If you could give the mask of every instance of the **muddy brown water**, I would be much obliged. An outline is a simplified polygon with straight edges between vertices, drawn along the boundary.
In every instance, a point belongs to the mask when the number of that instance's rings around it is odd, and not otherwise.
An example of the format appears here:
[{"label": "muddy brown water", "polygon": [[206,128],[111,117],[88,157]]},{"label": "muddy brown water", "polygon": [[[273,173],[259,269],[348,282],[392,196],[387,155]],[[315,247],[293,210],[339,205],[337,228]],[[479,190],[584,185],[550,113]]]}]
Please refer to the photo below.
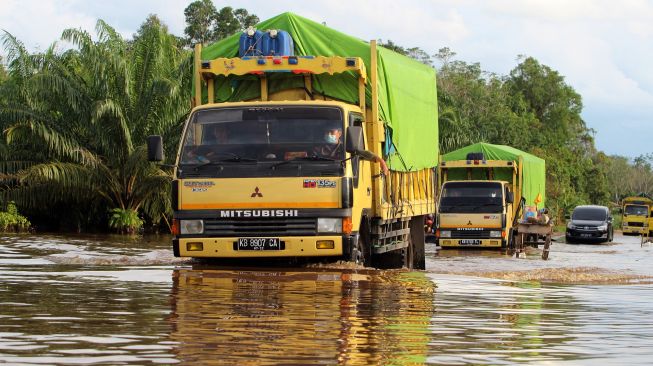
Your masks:
[{"label": "muddy brown water", "polygon": [[653,276],[653,243],[641,247],[638,238],[617,236],[614,244],[594,245],[553,244],[549,262],[540,260],[536,250],[523,259],[510,258],[497,252],[449,251],[436,254],[431,244],[426,271],[381,271],[340,264],[307,266],[303,268],[263,267],[227,267],[173,258],[167,237],[72,236],[32,235],[0,237],[0,364],[25,365],[78,364],[111,365],[131,364],[244,365],[292,364],[410,365],[415,364],[650,364],[653,354],[653,287],[648,279]]}]

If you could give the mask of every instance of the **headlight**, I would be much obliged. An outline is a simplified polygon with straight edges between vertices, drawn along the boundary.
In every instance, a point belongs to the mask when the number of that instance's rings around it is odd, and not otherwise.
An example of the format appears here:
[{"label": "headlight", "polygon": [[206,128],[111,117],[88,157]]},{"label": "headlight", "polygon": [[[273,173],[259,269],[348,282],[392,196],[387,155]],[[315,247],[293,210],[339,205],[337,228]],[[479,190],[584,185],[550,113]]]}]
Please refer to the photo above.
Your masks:
[{"label": "headlight", "polygon": [[608,225],[606,224],[604,224],[599,226],[596,228],[600,231],[607,231],[608,227]]},{"label": "headlight", "polygon": [[576,229],[576,226],[574,225],[570,222],[567,223],[567,228],[570,229]]},{"label": "headlight", "polygon": [[180,232],[182,235],[185,234],[202,234],[204,231],[203,220],[180,220]]},{"label": "headlight", "polygon": [[490,237],[493,238],[500,238],[502,233],[501,231],[490,231]]},{"label": "headlight", "polygon": [[342,233],[342,218],[318,218],[317,222],[318,228],[318,233]]},{"label": "headlight", "polygon": [[449,230],[441,230],[440,233],[440,237],[443,238],[451,238],[451,231]]}]

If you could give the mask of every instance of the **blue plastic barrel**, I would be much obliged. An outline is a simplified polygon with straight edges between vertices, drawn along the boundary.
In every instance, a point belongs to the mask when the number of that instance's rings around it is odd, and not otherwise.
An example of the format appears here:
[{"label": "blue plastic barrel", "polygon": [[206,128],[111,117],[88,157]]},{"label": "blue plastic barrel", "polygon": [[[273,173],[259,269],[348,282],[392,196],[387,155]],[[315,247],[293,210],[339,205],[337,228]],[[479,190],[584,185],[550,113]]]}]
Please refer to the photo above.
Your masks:
[{"label": "blue plastic barrel", "polygon": [[243,32],[240,37],[239,42],[239,57],[248,56],[258,56],[262,55],[262,39],[264,35],[263,31],[256,30],[252,36],[248,35],[247,32]]},{"label": "blue plastic barrel", "polygon": [[292,37],[288,32],[281,30],[274,31],[269,30],[265,32],[261,41],[262,45],[261,49],[264,56],[294,56],[294,46]]}]

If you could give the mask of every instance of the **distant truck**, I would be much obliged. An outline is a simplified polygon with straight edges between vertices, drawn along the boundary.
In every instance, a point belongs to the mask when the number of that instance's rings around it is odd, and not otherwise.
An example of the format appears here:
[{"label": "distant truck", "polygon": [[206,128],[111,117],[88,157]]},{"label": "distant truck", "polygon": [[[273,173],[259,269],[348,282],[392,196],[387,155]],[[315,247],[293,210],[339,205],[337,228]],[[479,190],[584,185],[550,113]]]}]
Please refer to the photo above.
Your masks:
[{"label": "distant truck", "polygon": [[653,200],[647,197],[635,196],[627,197],[622,200],[622,231],[624,235],[639,235],[646,234],[653,227],[650,222],[651,218],[651,211],[653,208]]},{"label": "distant truck", "polygon": [[507,246],[514,237],[517,220],[521,217],[525,205],[536,205],[545,199],[545,160],[508,146],[479,143],[465,147],[442,156],[438,175],[440,189],[438,211],[436,218],[436,237],[440,246],[444,248],[469,247],[498,248]]},{"label": "distant truck", "polygon": [[[293,14],[285,13],[257,25],[259,29],[273,29],[265,35],[253,30],[227,38],[202,50],[200,44],[195,47],[195,106],[186,122],[177,155],[172,188],[174,256],[186,257],[246,258],[253,263],[263,263],[274,258],[341,258],[370,266],[425,268],[423,217],[436,211],[436,170],[438,155],[437,97],[434,69],[384,48],[377,48],[375,41],[367,43]],[[150,161],[161,161],[163,148],[160,136],[151,136],[148,142]],[[271,44],[274,52],[259,47],[261,42]],[[283,37],[283,41],[274,46],[273,37]]]}]

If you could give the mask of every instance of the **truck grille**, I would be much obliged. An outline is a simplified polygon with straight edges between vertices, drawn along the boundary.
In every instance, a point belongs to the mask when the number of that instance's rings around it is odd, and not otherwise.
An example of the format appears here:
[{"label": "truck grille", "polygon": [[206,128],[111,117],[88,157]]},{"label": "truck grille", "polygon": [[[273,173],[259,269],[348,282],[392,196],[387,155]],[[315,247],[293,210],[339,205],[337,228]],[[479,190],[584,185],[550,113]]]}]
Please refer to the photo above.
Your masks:
[{"label": "truck grille", "polygon": [[205,234],[214,236],[225,237],[231,236],[242,237],[246,237],[259,236],[263,235],[268,236],[284,236],[309,235],[313,236],[317,235],[317,218],[240,218],[238,219],[208,219],[204,221]]},{"label": "truck grille", "polygon": [[501,230],[499,229],[495,229],[469,230],[451,229],[451,238],[455,238],[457,239],[461,238],[466,239],[466,238],[475,239],[486,239],[490,238],[490,231],[495,230]]},{"label": "truck grille", "polygon": [[627,226],[638,227],[643,227],[644,225],[644,223],[642,222],[629,222],[628,221]]}]

